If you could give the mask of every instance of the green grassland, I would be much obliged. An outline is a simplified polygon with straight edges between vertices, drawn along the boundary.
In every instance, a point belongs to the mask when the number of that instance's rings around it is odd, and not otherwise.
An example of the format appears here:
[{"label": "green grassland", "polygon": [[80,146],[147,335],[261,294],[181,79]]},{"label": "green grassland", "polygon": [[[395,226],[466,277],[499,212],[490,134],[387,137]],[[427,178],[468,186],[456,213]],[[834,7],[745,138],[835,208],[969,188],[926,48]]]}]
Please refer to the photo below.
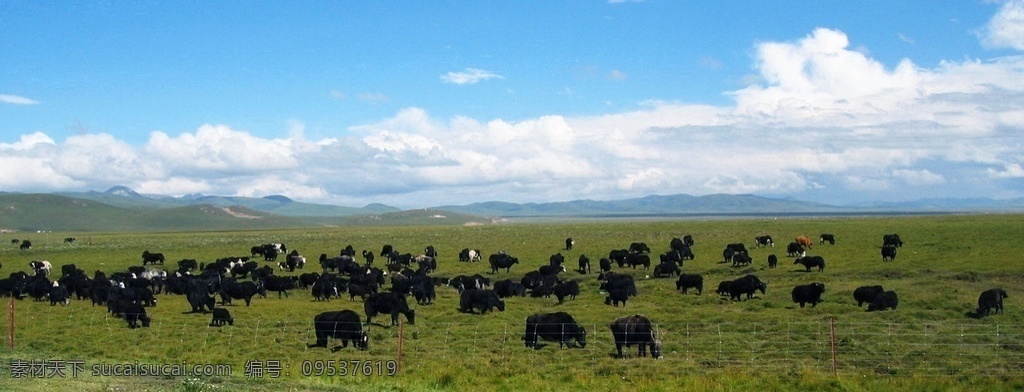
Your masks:
[{"label": "green grassland", "polygon": [[[245,256],[252,245],[281,241],[311,260],[303,272],[320,271],[315,261],[321,253],[334,254],[347,245],[378,252],[385,243],[402,252],[418,253],[431,244],[440,252],[438,276],[481,273],[495,280],[519,277],[546,263],[551,254],[563,253],[569,270],[561,277],[580,280],[582,295],[558,306],[555,298],[509,298],[505,311],[482,315],[459,313],[457,291],[440,286],[435,304],[416,306],[416,324],[390,327],[385,314],[366,327],[371,338],[369,351],[306,349],[313,341],[312,316],[327,310],[352,309],[363,315],[361,302],[342,298],[320,303],[300,289],[285,298],[256,298],[249,308],[240,300],[230,307],[236,325],[211,328],[209,315],[183,313],[190,309],[183,296],[158,295],[158,306],[147,309],[154,322],[150,328],[133,330],[86,300],[51,307],[49,302],[15,301],[15,348],[0,347],[0,390],[264,390],[516,390],[619,389],[716,391],[758,388],[769,390],[1019,390],[1024,384],[1024,315],[1019,304],[1024,292],[1024,263],[1020,261],[1024,214],[878,217],[762,218],[720,220],[658,220],[515,223],[463,226],[340,227],[319,229],[136,233],[73,232],[0,235],[0,275],[26,269],[29,260],[50,260],[56,269],[71,262],[90,273],[98,269],[111,273],[140,263],[143,249],[166,254],[170,270],[177,259],[192,258],[207,262],[225,256]],[[675,290],[675,278],[650,279],[651,271],[612,268],[635,276],[640,294],[621,308],[605,305],[595,276],[572,271],[580,254],[589,256],[596,272],[598,259],[637,240],[651,246],[653,259],[667,250],[671,238],[693,235],[696,260],[686,262],[683,272],[704,274],[706,292],[682,294]],[[570,312],[589,331],[587,347],[559,350],[556,342],[536,351],[522,344],[523,322],[531,313],[560,311]],[[614,318],[638,312],[652,318],[665,344],[664,359],[637,358],[633,347],[626,358],[617,358],[608,325]],[[228,364],[231,376],[171,377],[92,376],[91,365],[135,362],[162,364]],[[821,233],[835,233],[837,244],[816,245],[808,254],[824,256],[828,264],[823,272],[805,272],[786,256],[785,244],[799,234],[816,238]],[[12,378],[12,362],[48,360],[83,361],[87,372],[76,377]],[[768,291],[751,300],[732,302],[713,293],[718,282],[753,273],[769,283]],[[875,283],[898,292],[901,303],[896,311],[867,312],[851,299],[854,288]],[[488,263],[458,263],[456,254],[465,247],[481,249],[485,255],[504,250],[522,260],[508,273],[489,274]],[[980,291],[1001,286],[1009,292],[1005,314],[971,319]],[[315,376],[316,365],[329,361],[369,360],[371,376]],[[793,286],[813,282],[826,283],[825,303],[802,309],[789,298]],[[721,249],[733,241],[746,243],[755,264],[738,269],[721,262]],[[906,243],[894,262],[882,262],[879,252],[882,234],[898,233]],[[246,375],[246,364],[281,364],[277,377]],[[754,236],[768,234],[777,239],[775,248],[754,248]],[[22,251],[8,242],[15,237],[32,238],[34,248]],[[397,361],[401,334],[401,371],[387,376],[387,361]],[[780,257],[779,268],[768,270],[764,259],[772,252]],[[10,320],[4,311],[0,333],[6,343]],[[576,239],[574,250],[563,250],[565,237]],[[78,238],[74,245],[62,243],[69,235]]]}]

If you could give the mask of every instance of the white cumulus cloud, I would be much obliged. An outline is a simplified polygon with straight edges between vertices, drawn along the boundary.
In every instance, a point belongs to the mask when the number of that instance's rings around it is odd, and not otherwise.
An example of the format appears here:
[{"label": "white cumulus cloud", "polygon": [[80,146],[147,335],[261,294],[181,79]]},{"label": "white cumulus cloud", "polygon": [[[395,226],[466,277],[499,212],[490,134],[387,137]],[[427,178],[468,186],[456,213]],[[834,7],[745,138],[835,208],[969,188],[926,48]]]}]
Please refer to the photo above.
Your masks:
[{"label": "white cumulus cloud", "polygon": [[474,84],[483,81],[494,79],[503,79],[503,76],[493,72],[475,68],[467,68],[461,71],[452,71],[440,76],[441,80],[445,83],[461,85]]},{"label": "white cumulus cloud", "polygon": [[981,32],[982,44],[988,47],[995,48],[1009,48],[1017,50],[1024,50],[1024,0],[1012,0],[1004,2],[998,11],[989,21],[985,27]]},{"label": "white cumulus cloud", "polygon": [[35,100],[21,96],[8,94],[0,94],[0,102],[16,105],[35,105],[40,103]]}]

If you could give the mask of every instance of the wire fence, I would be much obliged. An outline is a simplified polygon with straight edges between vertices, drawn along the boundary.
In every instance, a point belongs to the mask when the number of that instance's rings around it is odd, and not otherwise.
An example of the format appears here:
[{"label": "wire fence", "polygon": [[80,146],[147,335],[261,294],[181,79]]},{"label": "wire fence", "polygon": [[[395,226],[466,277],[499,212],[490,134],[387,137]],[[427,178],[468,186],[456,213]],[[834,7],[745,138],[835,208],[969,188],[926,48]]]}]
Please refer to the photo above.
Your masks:
[{"label": "wire fence", "polygon": [[[14,357],[23,352],[44,353],[53,357],[90,355],[101,358],[118,358],[104,348],[123,352],[125,347],[138,347],[146,358],[201,359],[218,352],[217,359],[240,363],[252,360],[278,359],[294,363],[330,356],[400,362],[401,367],[452,366],[475,365],[481,362],[495,364],[543,364],[564,361],[593,366],[614,361],[650,361],[638,358],[637,346],[623,348],[623,358],[618,357],[615,342],[607,323],[580,323],[587,330],[586,346],[560,350],[558,341],[549,342],[536,349],[524,345],[525,323],[504,323],[482,315],[479,323],[448,323],[433,321],[416,325],[390,326],[388,315],[377,316],[374,324],[364,325],[370,337],[370,350],[357,352],[351,345],[338,354],[326,349],[307,347],[317,340],[313,321],[268,320],[269,315],[255,322],[221,327],[197,327],[196,320],[154,323],[149,329],[129,330],[123,320],[108,315],[97,317],[94,309],[66,312],[62,315],[38,314],[19,315],[14,333],[6,316],[0,328],[5,343],[2,350]],[[796,370],[838,374],[1024,376],[1024,325],[977,323],[859,323],[828,320],[813,322],[684,323],[658,323],[653,326],[663,345],[663,358],[659,363],[680,371],[703,371],[788,372]],[[69,331],[90,335],[88,339],[72,340],[44,331]],[[188,316],[208,320],[209,315]],[[341,343],[331,339],[329,348]]]}]

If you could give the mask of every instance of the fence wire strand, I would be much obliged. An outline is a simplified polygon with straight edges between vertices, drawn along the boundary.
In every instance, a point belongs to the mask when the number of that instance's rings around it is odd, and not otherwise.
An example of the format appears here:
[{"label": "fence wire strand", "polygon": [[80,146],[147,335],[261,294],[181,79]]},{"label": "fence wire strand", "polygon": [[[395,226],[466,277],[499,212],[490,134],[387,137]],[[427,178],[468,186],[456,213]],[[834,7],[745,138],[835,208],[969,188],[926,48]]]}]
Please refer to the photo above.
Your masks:
[{"label": "fence wire strand", "polygon": [[[809,322],[703,323],[655,324],[655,332],[664,345],[663,358],[682,370],[741,369],[756,372],[775,372],[801,368],[828,373],[894,375],[898,374],[1024,376],[1024,325],[990,324],[855,323],[822,321]],[[582,323],[587,331],[585,347],[559,350],[559,341],[547,342],[538,350],[524,345],[525,324],[484,320],[478,323],[451,323],[404,326],[402,360],[411,366],[427,365],[439,359],[446,363],[469,362],[481,357],[497,363],[550,363],[552,357],[567,358],[590,364],[616,360],[616,345],[607,323]],[[198,328],[190,324],[154,323],[151,330],[162,342],[168,339],[180,343],[161,354],[175,356],[198,356],[226,345],[234,350],[272,357],[276,347],[305,347],[317,339],[312,321],[263,320],[254,323],[216,328]],[[100,318],[78,317],[76,313],[95,310],[69,310],[65,317],[19,315],[18,325],[57,331],[72,322],[76,327],[105,331],[111,339],[102,343],[147,344],[146,338],[124,332],[127,328],[123,320],[110,316]],[[392,359],[397,357],[398,327],[376,324],[365,326],[371,338],[371,349],[364,354],[351,351],[347,355]],[[61,347],[58,342],[43,341],[40,336],[17,333],[17,345],[59,354],[81,349]],[[637,346],[623,349],[625,360],[637,357]],[[9,330],[5,316],[0,331],[6,342]]]}]

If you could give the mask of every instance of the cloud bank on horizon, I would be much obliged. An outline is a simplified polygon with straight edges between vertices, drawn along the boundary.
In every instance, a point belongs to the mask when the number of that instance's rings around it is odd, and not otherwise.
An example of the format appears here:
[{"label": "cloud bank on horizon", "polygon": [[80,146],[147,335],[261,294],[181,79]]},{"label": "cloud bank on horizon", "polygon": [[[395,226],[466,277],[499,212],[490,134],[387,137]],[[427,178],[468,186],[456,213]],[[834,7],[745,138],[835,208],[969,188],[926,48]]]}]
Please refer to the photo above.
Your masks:
[{"label": "cloud bank on horizon", "polygon": [[[655,194],[751,194],[794,197],[838,204],[875,200],[905,200],[929,197],[1024,197],[1024,56],[1012,55],[986,59],[947,59],[926,67],[904,57],[893,67],[871,56],[870,48],[852,47],[850,35],[839,29],[819,26],[801,37],[753,42],[749,53],[753,73],[743,85],[725,93],[729,102],[720,104],[651,99],[632,109],[593,114],[548,114],[516,120],[431,115],[430,103],[402,108],[387,118],[350,125],[333,135],[313,138],[303,120],[294,120],[277,138],[257,134],[228,123],[210,123],[176,134],[153,129],[142,144],[105,132],[83,132],[57,140],[45,130],[24,133],[0,145],[0,190],[23,192],[99,190],[122,184],[142,193],[180,195],[196,193],[247,196],[283,195],[302,201],[348,205],[377,202],[408,208],[487,201],[536,202],[582,199],[620,199]],[[975,31],[979,46],[1024,51],[1024,1],[1003,2],[986,26]],[[498,81],[514,81],[517,76],[504,70],[457,66],[446,72],[423,76],[451,88],[474,88]],[[21,91],[5,91],[0,84],[0,114],[49,104]],[[628,73],[618,69],[593,71],[609,80],[627,80]],[[327,89],[326,100],[361,95]]]}]

